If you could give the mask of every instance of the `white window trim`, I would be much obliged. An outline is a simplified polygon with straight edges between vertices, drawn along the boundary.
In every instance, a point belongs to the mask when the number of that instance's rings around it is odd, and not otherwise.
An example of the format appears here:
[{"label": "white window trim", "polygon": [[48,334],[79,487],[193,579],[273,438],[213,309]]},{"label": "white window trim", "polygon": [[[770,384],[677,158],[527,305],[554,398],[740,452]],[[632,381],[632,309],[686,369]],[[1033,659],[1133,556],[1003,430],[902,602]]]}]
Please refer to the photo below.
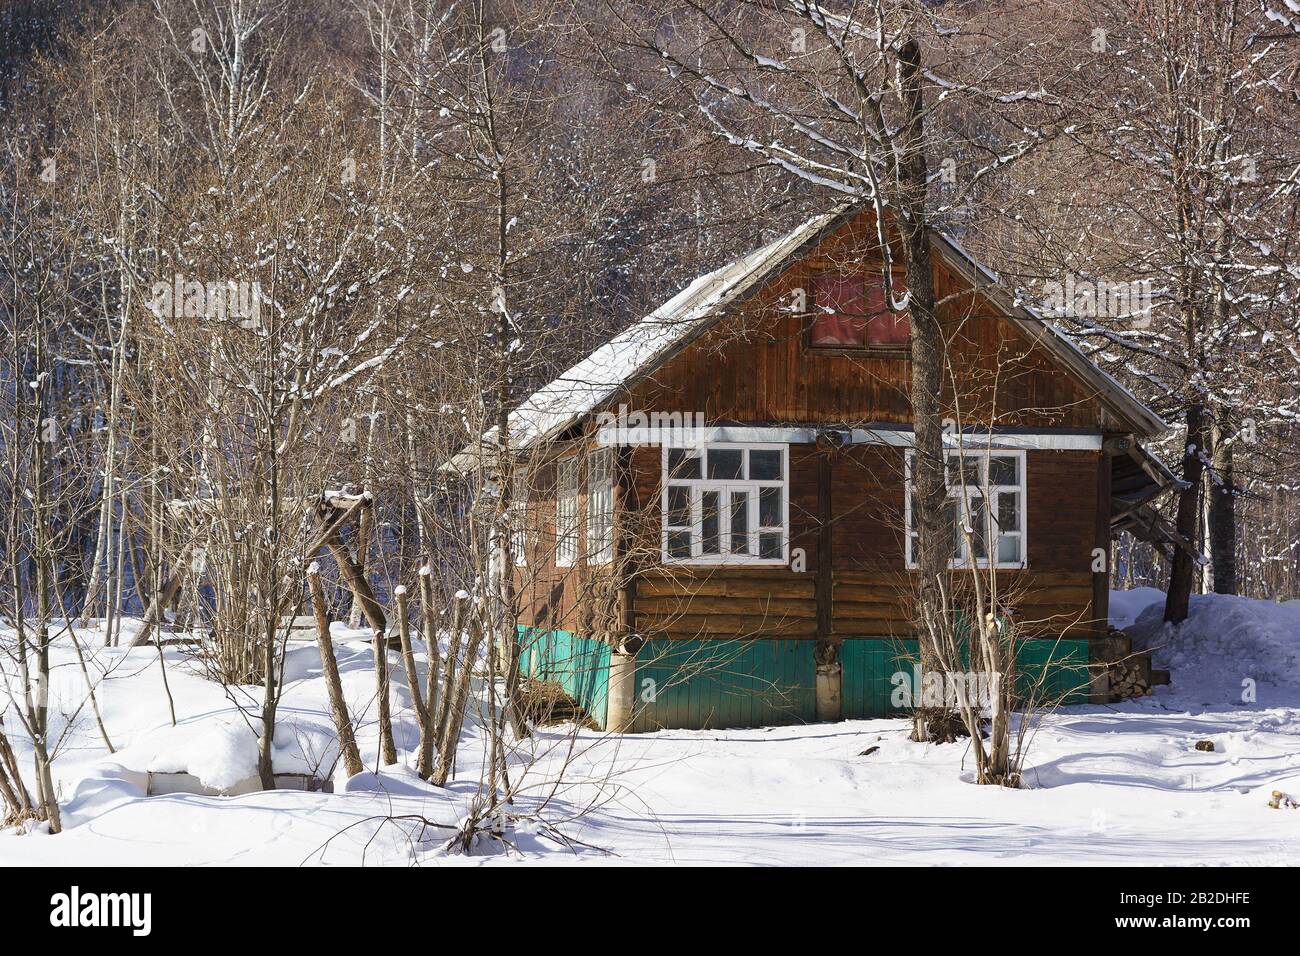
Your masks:
[{"label": "white window trim", "polygon": [[[997,546],[996,540],[986,543],[987,556],[972,563],[969,556],[949,559],[948,567],[955,569],[1025,569],[1028,565],[1028,508],[1026,451],[1000,448],[962,448],[945,447],[945,457],[981,458],[986,460],[991,456],[1017,458],[1018,485],[978,486],[978,497],[985,499],[991,494],[1004,490],[1014,490],[1019,492],[1020,512],[1020,559],[1014,562],[995,561]],[[916,569],[918,565],[913,557],[912,462],[914,452],[905,452],[905,559],[907,569]],[[967,496],[954,496],[950,488],[949,497],[955,500],[964,500]],[[982,471],[987,476],[987,461]],[[966,543],[962,541],[962,551],[966,551]]]},{"label": "white window trim", "polygon": [[[716,566],[720,565],[777,567],[788,565],[790,546],[790,494],[789,445],[781,443],[727,442],[710,442],[700,447],[686,450],[705,454],[707,449],[781,451],[781,480],[728,479],[710,479],[706,477],[695,479],[669,478],[669,446],[663,447],[661,457],[661,560],[664,564]],[[778,558],[761,558],[757,554],[745,555],[728,553],[730,542],[730,514],[719,518],[719,553],[710,555],[697,553],[702,536],[701,493],[706,490],[725,494],[736,488],[751,492],[748,516],[748,527],[758,551],[760,527],[759,520],[759,488],[779,486],[782,490],[782,555]],[[690,485],[692,521],[691,525],[693,557],[688,558],[670,557],[668,549],[669,485]],[[743,460],[748,463],[748,453]]]},{"label": "white window trim", "polygon": [[[598,447],[588,453],[587,465],[588,469],[586,522],[587,531],[586,538],[588,550],[586,559],[588,564],[598,566],[610,563],[613,558],[614,530],[613,474],[615,465],[613,450],[609,447]],[[594,519],[600,516],[597,510],[603,499],[604,505],[605,523],[603,540],[596,542],[593,535]],[[592,463],[599,456],[606,458],[608,462],[604,478],[597,483],[592,482]]]},{"label": "white window trim", "polygon": [[[555,566],[560,567],[572,567],[576,561],[580,544],[580,518],[578,505],[580,489],[579,455],[572,455],[556,460],[556,471]],[[564,494],[566,489],[562,481],[562,474],[565,468],[573,468],[573,482],[570,489],[571,495]],[[566,504],[571,510],[572,516],[571,521],[565,521]]]}]

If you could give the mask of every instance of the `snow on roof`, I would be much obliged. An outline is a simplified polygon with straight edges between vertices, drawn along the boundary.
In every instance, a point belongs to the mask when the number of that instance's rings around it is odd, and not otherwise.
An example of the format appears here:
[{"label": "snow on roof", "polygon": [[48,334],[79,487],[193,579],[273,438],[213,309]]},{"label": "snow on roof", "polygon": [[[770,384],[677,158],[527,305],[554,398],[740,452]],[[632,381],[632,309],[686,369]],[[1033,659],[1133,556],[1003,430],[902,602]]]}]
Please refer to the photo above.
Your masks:
[{"label": "snow on roof", "polygon": [[[529,397],[510,414],[510,448],[518,450],[552,438],[606,402],[620,390],[661,365],[674,350],[688,343],[730,304],[761,283],[802,248],[861,207],[855,202],[844,202],[828,212],[812,218],[779,239],[697,279],[650,314],[617,335]],[[1149,435],[1164,431],[1168,427],[1130,391],[1097,365],[1045,319],[1007,296],[1013,318],[1039,326],[1047,332],[1038,341],[1093,384]],[[979,288],[1005,291],[997,278],[948,236],[935,230],[942,251],[944,247],[976,273],[985,284]],[[486,433],[478,447],[467,446],[448,465],[452,470],[470,468],[478,453],[495,446],[496,428]]]}]

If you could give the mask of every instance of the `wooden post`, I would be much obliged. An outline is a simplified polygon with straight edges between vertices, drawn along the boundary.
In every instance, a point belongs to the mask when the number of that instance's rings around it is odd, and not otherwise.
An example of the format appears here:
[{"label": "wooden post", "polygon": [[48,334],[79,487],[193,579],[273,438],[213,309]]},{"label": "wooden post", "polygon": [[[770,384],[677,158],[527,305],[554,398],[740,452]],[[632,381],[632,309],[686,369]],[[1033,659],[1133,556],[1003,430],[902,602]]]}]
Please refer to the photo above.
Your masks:
[{"label": "wooden post", "polygon": [[831,451],[822,451],[818,459],[818,517],[819,525],[815,587],[817,611],[817,643],[813,653],[816,670],[815,685],[815,719],[829,723],[843,718],[842,693],[842,665],[839,659],[839,647],[833,636],[833,547],[832,470]]},{"label": "wooden post", "polygon": [[[1093,620],[1089,643],[1090,682],[1089,689],[1089,701],[1093,703],[1108,703],[1111,693],[1108,666],[1110,656],[1107,652],[1109,594],[1111,571],[1111,503],[1112,459],[1111,442],[1105,442],[1099,457],[1094,548],[1101,550],[1104,556],[1103,571],[1093,571],[1091,613]],[[1095,562],[1096,551],[1091,556]]]},{"label": "wooden post", "polygon": [[634,718],[636,656],[621,649],[616,649],[611,652],[607,688],[607,709],[605,730],[611,733],[631,733]]},{"label": "wooden post", "polygon": [[611,653],[608,676],[605,730],[611,733],[630,733],[634,722],[636,655],[643,641],[635,635],[635,613],[636,579],[633,560],[634,542],[630,524],[635,513],[631,495],[631,448],[621,447],[616,451],[614,481],[615,567],[619,576],[616,600],[616,638]]},{"label": "wooden post", "polygon": [[314,562],[307,573],[317,629],[317,639],[330,706],[346,774],[350,777],[362,772],[364,768],[356,741],[342,689],[337,663],[332,646],[325,597],[319,579],[319,568]]},{"label": "wooden post", "polygon": [[1104,556],[1102,570],[1093,572],[1092,615],[1094,624],[1093,633],[1100,638],[1104,638],[1108,630],[1108,612],[1109,606],[1111,543],[1111,500],[1112,460],[1110,455],[1104,448],[1100,454],[1098,473],[1095,543],[1094,547],[1101,550]]}]

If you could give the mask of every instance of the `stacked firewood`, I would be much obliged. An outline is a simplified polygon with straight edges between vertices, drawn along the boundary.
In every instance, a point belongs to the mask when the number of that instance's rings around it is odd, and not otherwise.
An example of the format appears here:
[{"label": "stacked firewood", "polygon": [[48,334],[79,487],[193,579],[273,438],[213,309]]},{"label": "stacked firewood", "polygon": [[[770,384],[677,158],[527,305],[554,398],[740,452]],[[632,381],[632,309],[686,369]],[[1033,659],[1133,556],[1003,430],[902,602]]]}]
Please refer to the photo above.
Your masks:
[{"label": "stacked firewood", "polygon": [[1150,659],[1143,656],[1133,656],[1111,663],[1109,670],[1110,688],[1112,696],[1122,700],[1151,694],[1150,669]]}]

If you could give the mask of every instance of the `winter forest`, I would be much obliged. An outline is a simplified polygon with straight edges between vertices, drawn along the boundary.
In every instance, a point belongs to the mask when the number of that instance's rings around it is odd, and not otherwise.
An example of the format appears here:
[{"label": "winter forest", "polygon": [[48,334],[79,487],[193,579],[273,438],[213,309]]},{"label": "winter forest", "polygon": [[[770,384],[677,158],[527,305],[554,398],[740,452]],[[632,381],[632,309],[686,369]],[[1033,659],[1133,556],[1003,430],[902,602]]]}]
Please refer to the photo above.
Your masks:
[{"label": "winter forest", "polygon": [[[500,0],[7,0],[0,9],[0,849],[0,861],[114,861],[88,823],[101,818],[121,841],[151,829],[153,862],[236,862],[211,834],[243,829],[254,863],[661,859],[665,842],[689,862],[952,862],[996,849],[950,842],[939,823],[931,843],[763,843],[754,820],[793,817],[806,835],[841,797],[803,793],[795,760],[816,777],[841,758],[894,769],[872,805],[900,815],[922,789],[941,807],[1022,825],[963,779],[1061,793],[1026,818],[1056,834],[1113,836],[1154,826],[1170,861],[1237,862],[1248,850],[1191,842],[1220,825],[1248,843],[1259,813],[1295,805],[1294,719],[1300,696],[1300,586],[1300,4],[1292,0]],[[1148,757],[1095,746],[1070,706],[994,704],[991,721],[963,704],[945,736],[914,720],[861,724],[848,745],[809,725],[770,733],[771,761],[755,767],[734,732],[672,731],[626,738],[592,726],[530,676],[518,631],[523,524],[512,409],[692,282],[849,200],[897,228],[909,262],[929,262],[928,229],[941,231],[1171,428],[1146,446],[1175,479],[1153,506],[1176,548],[1118,532],[1095,570],[1108,576],[1112,629],[1143,623],[1173,687],[1115,706]],[[936,402],[949,367],[930,278],[910,269],[888,308],[910,314],[917,564],[945,570],[943,413]],[[1149,752],[1225,735],[1265,768],[1249,778],[1216,761],[1192,784]],[[923,663],[961,615],[944,588],[921,586],[914,602]],[[182,776],[228,798],[233,815],[174,796]],[[1236,797],[1219,822],[1170,824],[1163,798],[1195,814]],[[1130,806],[1093,783],[1124,775],[1150,783]],[[753,777],[757,796],[731,793],[701,768],[711,759],[725,778]],[[695,813],[728,821],[709,837],[671,822]],[[1268,862],[1300,860],[1295,832],[1270,844]],[[1282,689],[1233,711],[1244,680]],[[978,640],[996,664],[1001,631],[991,622]],[[1075,841],[1046,848],[1058,861],[1083,852]],[[242,807],[239,794],[262,791],[280,801]],[[1152,718],[1156,704],[1178,715],[1174,730]]]}]

